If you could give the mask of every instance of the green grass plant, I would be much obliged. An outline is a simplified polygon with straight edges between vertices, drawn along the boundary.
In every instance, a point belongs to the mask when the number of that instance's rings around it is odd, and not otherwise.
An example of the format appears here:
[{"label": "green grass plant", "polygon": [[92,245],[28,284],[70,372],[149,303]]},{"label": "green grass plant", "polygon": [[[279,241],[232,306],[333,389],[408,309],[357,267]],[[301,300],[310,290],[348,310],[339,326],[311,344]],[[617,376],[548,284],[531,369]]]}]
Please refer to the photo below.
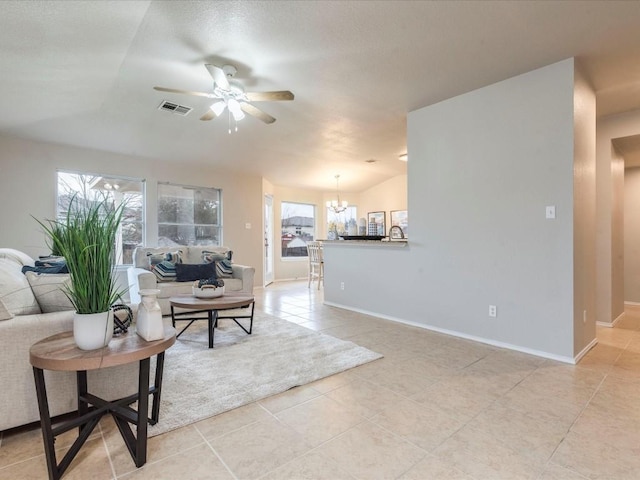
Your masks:
[{"label": "green grass plant", "polygon": [[116,285],[115,266],[115,242],[123,215],[124,205],[114,206],[106,196],[97,200],[89,200],[75,194],[63,219],[42,221],[36,219],[48,237],[52,249],[64,257],[70,274],[70,284],[63,290],[72,303],[77,313],[82,314],[102,313],[110,310],[113,304],[118,302],[126,290],[119,290]]}]

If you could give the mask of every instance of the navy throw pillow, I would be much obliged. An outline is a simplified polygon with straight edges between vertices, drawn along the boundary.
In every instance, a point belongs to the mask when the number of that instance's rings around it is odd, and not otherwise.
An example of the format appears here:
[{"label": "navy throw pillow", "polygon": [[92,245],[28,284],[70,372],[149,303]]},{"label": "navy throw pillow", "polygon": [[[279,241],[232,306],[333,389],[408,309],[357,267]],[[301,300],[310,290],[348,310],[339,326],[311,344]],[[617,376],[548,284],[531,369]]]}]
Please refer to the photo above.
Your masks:
[{"label": "navy throw pillow", "polygon": [[175,265],[176,269],[176,281],[180,282],[184,282],[210,278],[216,275],[215,263],[189,264],[178,263]]}]

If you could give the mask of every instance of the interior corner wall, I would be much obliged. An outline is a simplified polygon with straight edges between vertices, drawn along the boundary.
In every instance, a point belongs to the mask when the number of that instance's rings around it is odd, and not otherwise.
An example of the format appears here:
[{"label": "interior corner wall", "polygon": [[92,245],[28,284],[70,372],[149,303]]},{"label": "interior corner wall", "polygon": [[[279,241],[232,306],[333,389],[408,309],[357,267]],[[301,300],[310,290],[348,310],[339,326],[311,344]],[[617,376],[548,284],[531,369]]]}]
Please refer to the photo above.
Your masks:
[{"label": "interior corner wall", "polygon": [[[257,226],[262,224],[261,194],[262,190],[261,177],[240,175],[203,166],[187,165],[178,168],[173,164],[145,158],[115,154],[95,150],[27,140],[0,134],[0,224],[11,227],[0,230],[0,246],[20,249],[32,256],[48,253],[44,235],[32,216],[42,219],[55,217],[57,170],[64,170],[141,178],[146,179],[146,218],[148,237],[145,243],[154,246],[157,241],[157,181],[170,181],[180,184],[221,188],[223,192],[223,242],[234,250],[234,261],[256,267],[255,285],[262,285],[262,233]],[[256,227],[248,230],[244,227],[248,222]]]},{"label": "interior corner wall", "polygon": [[596,320],[603,324],[612,324],[618,317],[624,313],[624,288],[620,287],[618,281],[614,292],[614,275],[620,275],[619,270],[614,274],[614,267],[619,268],[620,262],[614,262],[614,235],[625,236],[613,231],[614,221],[614,190],[619,187],[614,187],[614,169],[613,164],[616,154],[612,144],[613,139],[640,134],[640,109],[620,114],[607,116],[597,120],[596,161],[596,232]]},{"label": "interior corner wall", "polygon": [[595,328],[596,296],[596,179],[596,103],[595,92],[577,65],[574,71],[574,179],[573,192],[574,214],[573,256],[574,296],[573,319],[574,357],[581,357],[594,343],[596,336]]},{"label": "interior corner wall", "polygon": [[626,168],[624,178],[624,202],[625,206],[624,211],[624,301],[633,303],[640,304],[640,167]]}]

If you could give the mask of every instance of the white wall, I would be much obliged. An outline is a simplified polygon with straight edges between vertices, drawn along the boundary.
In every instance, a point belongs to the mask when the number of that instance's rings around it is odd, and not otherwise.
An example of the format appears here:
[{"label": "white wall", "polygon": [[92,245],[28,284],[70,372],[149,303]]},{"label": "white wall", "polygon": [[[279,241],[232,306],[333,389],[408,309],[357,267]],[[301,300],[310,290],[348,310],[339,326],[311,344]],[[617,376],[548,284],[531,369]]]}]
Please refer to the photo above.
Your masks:
[{"label": "white wall", "polygon": [[640,109],[620,114],[608,116],[597,120],[596,163],[597,167],[596,184],[597,201],[596,214],[597,237],[596,252],[596,320],[604,324],[610,324],[624,313],[624,289],[620,284],[620,278],[625,274],[620,272],[621,266],[620,260],[614,261],[617,256],[622,255],[620,237],[624,234],[613,229],[615,224],[617,229],[620,221],[614,222],[614,216],[619,214],[614,213],[615,196],[620,187],[619,181],[614,173],[617,155],[612,144],[612,139],[635,135],[640,133]]},{"label": "white wall", "polygon": [[624,300],[628,302],[640,303],[640,167],[626,169],[624,179],[624,202],[625,204],[624,215]]},{"label": "white wall", "polygon": [[[325,249],[326,265],[325,297],[327,301],[397,319],[571,361],[577,353],[574,343],[574,178],[574,100],[574,60],[569,59],[409,113],[408,121],[408,204],[411,231],[409,247],[401,249],[331,247]],[[582,165],[586,176],[577,187],[589,193],[590,166],[587,158]],[[556,206],[557,219],[545,220],[546,205]],[[488,318],[488,305],[498,305],[498,318]],[[589,156],[589,145],[579,145],[583,155]],[[578,345],[592,341],[581,336]],[[339,281],[345,281],[345,291],[339,289]],[[586,285],[581,293],[595,290]]]},{"label": "white wall", "polygon": [[[262,285],[262,190],[261,177],[241,176],[203,166],[193,166],[179,167],[150,159],[109,153],[86,149],[29,141],[7,136],[0,136],[0,223],[3,227],[0,233],[0,245],[19,249],[33,256],[47,253],[45,238],[36,222],[31,216],[42,219],[55,217],[56,170],[60,169],[101,174],[120,175],[146,179],[147,197],[147,229],[150,234],[146,244],[154,245],[157,238],[157,181],[168,181],[189,185],[223,188],[223,243],[233,249],[235,262],[256,267],[255,285]],[[253,227],[247,231],[245,223],[250,223]]]}]

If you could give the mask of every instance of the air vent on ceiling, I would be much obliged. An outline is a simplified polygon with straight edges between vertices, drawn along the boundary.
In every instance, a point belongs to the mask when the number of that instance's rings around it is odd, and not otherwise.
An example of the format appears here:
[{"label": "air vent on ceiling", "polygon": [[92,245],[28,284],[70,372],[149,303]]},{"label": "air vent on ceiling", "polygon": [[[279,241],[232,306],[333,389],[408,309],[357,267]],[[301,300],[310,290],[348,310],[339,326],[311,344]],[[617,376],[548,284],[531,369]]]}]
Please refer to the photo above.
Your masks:
[{"label": "air vent on ceiling", "polygon": [[185,116],[191,112],[193,108],[173,103],[165,100],[160,104],[159,109],[162,110],[167,111],[183,116]]}]

